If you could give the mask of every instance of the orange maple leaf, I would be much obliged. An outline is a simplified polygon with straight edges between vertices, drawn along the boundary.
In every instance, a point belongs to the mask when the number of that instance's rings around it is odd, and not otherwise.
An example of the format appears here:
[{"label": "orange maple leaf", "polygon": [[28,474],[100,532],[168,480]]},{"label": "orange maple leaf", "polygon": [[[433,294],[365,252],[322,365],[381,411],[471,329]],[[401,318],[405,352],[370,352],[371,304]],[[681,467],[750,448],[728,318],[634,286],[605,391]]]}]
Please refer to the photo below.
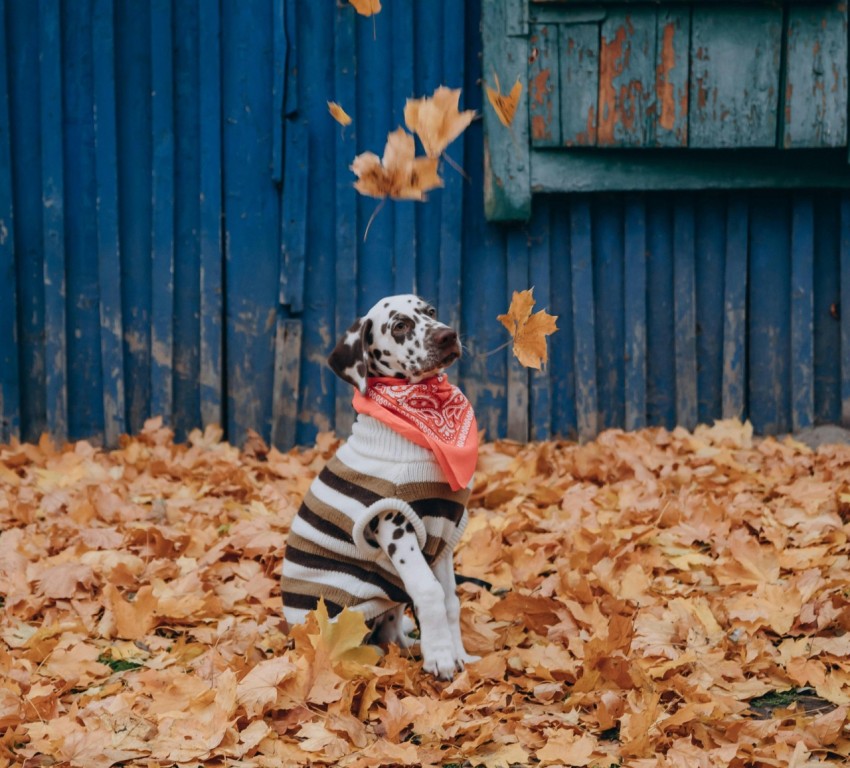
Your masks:
[{"label": "orange maple leaf", "polygon": [[545,337],[557,330],[556,322],[557,316],[550,315],[543,309],[532,315],[531,311],[535,303],[532,289],[513,293],[512,301],[507,314],[499,315],[497,319],[504,325],[514,339],[513,352],[515,356],[523,366],[538,369],[549,360]]},{"label": "orange maple leaf", "polygon": [[352,663],[356,666],[375,664],[380,657],[380,652],[374,646],[364,645],[363,641],[370,632],[361,612],[344,609],[332,621],[329,617],[324,600],[320,600],[319,604],[314,612],[319,632],[310,638],[314,648],[323,650],[331,663]]},{"label": "orange maple leaf", "polygon": [[429,98],[407,99],[404,110],[404,117],[406,126],[418,135],[428,157],[433,158],[439,157],[448,145],[458,137],[469,125],[476,115],[475,110],[458,111],[461,89],[451,89],[440,85]]},{"label": "orange maple leaf", "polygon": [[334,119],[343,126],[347,126],[352,123],[352,119],[338,103],[329,101],[327,103],[329,112]]},{"label": "orange maple leaf", "polygon": [[358,14],[366,16],[370,16],[379,13],[381,10],[381,4],[380,0],[349,0],[350,4],[354,7]]},{"label": "orange maple leaf", "polygon": [[502,94],[498,77],[494,72],[495,90],[485,83],[487,95],[501,123],[507,127],[511,126],[516,112],[523,87],[519,76],[508,94]]},{"label": "orange maple leaf", "polygon": [[443,186],[443,181],[437,171],[438,158],[416,157],[414,138],[401,127],[389,134],[382,159],[370,151],[356,156],[350,168],[358,178],[354,185],[355,189],[362,194],[372,197],[422,201],[426,198],[425,192]]}]

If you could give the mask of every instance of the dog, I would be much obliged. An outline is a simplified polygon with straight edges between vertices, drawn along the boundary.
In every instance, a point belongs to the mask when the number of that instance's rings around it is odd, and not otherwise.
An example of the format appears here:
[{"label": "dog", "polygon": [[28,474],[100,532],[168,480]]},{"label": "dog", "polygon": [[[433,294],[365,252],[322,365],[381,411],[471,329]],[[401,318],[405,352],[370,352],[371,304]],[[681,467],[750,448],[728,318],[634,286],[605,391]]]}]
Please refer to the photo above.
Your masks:
[{"label": "dog", "polygon": [[354,388],[354,407],[358,414],[349,437],[311,485],[294,520],[287,543],[281,577],[284,616],[290,625],[301,623],[322,598],[332,618],[346,607],[360,611],[373,629],[372,638],[379,643],[395,642],[404,649],[414,644],[408,633],[413,626],[404,611],[411,604],[418,622],[424,671],[446,681],[479,657],[466,653],[459,628],[460,603],[456,593],[453,552],[466,524],[468,499],[477,456],[478,436],[471,404],[447,379],[443,371],[462,356],[457,332],[437,320],[434,307],[409,293],[382,299],[348,329],[327,358],[331,370]]}]

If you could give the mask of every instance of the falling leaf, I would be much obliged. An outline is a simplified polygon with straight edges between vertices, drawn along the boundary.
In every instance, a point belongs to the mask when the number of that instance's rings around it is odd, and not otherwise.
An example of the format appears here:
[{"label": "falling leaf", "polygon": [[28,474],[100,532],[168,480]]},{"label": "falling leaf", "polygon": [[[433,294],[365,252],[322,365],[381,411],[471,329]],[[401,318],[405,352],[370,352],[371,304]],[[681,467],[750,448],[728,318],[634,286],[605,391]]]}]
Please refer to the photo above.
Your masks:
[{"label": "falling leaf", "polygon": [[513,121],[519,102],[523,87],[519,76],[508,95],[502,94],[498,77],[494,72],[495,89],[485,84],[487,94],[490,102],[503,125],[510,127]]},{"label": "falling leaf", "polygon": [[328,108],[329,112],[334,119],[343,126],[347,126],[352,123],[352,119],[338,103],[329,101],[328,104]]},{"label": "falling leaf", "polygon": [[362,194],[377,198],[423,201],[427,191],[443,186],[443,181],[438,174],[437,168],[438,162],[437,158],[415,157],[415,146],[414,137],[401,128],[389,134],[384,151],[383,158],[378,158],[374,153],[366,152],[356,156],[350,168],[358,178],[354,185],[355,189]]},{"label": "falling leaf", "polygon": [[508,313],[497,318],[507,329],[513,338],[513,353],[523,366],[539,369],[548,359],[546,336],[557,330],[556,324],[557,316],[550,315],[543,309],[532,315],[531,312],[534,305],[533,288],[520,292],[514,292]]},{"label": "falling leaf", "polygon": [[381,10],[381,4],[380,0],[349,0],[350,4],[354,7],[358,14],[365,16],[370,16],[379,13]]},{"label": "falling leaf", "polygon": [[431,96],[418,99],[408,99],[403,110],[406,127],[418,135],[428,158],[438,158],[450,143],[456,139],[469,125],[476,115],[474,110],[458,111],[461,90],[439,86]]}]

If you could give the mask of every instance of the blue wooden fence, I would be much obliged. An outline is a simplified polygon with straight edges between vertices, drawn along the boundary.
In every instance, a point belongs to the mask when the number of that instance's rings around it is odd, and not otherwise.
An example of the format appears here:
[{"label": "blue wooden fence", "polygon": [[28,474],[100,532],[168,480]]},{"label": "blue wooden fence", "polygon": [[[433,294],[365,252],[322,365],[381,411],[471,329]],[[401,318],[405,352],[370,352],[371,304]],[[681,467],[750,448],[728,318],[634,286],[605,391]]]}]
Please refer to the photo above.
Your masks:
[{"label": "blue wooden fence", "polygon": [[[483,216],[483,136],[479,120],[448,151],[470,179],[445,166],[446,185],[423,204],[391,203],[378,215],[365,242],[362,234],[377,202],[354,193],[349,165],[358,151],[382,152],[387,133],[401,123],[405,98],[430,94],[439,84],[463,88],[462,107],[483,110],[479,2],[391,0],[374,19],[359,18],[347,3],[324,0],[0,0],[0,442],[50,432],[58,438],[96,437],[112,445],[123,431],[138,432],[147,416],[161,413],[181,436],[195,426],[219,421],[237,443],[251,428],[282,446],[310,442],[318,430],[349,428],[350,394],[323,363],[339,332],[382,295],[413,290],[435,302],[442,317],[459,326],[467,350],[458,374],[489,437],[590,436],[609,426],[686,425],[732,415],[749,417],[760,432],[780,432],[820,422],[850,422],[850,195],[833,191],[700,192],[538,196],[527,225],[488,225]],[[512,290],[533,286],[538,303],[560,318],[545,372],[527,372],[512,359],[497,315],[507,308]],[[344,130],[327,115],[328,100],[338,101],[355,119]]]}]

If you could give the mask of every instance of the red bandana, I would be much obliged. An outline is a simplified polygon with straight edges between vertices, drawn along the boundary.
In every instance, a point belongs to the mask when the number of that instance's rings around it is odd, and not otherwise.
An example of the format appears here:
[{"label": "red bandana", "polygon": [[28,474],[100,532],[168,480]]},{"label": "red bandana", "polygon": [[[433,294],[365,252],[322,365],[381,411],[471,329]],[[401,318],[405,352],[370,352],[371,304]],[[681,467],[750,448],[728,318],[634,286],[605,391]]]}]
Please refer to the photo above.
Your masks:
[{"label": "red bandana", "polygon": [[458,388],[449,383],[445,375],[441,374],[413,384],[398,379],[381,377],[369,378],[366,395],[355,390],[353,405],[357,412],[373,417],[411,441],[432,450],[453,491],[467,486],[475,470],[478,453],[478,432],[471,404]]}]

